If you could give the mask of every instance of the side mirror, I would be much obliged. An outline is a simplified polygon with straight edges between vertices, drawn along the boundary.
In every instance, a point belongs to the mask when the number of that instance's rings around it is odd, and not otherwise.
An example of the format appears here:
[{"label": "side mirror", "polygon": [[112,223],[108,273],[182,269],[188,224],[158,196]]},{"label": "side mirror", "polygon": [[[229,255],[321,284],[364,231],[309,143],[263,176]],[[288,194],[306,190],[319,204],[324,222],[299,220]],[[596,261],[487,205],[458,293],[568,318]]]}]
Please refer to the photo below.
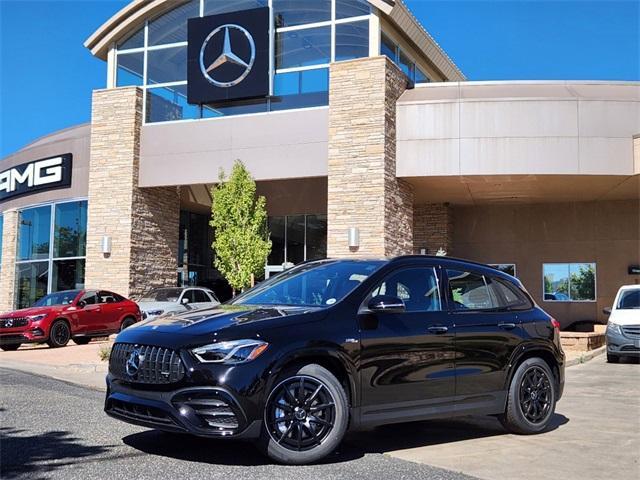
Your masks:
[{"label": "side mirror", "polygon": [[400,313],[405,311],[405,305],[403,300],[397,297],[385,295],[379,295],[374,297],[369,301],[367,306],[369,310],[378,313]]},{"label": "side mirror", "polygon": [[612,311],[612,307],[606,307],[604,308],[603,309],[603,313],[606,315],[610,315]]},{"label": "side mirror", "polygon": [[189,303],[189,299],[187,297],[183,297],[181,301],[181,302],[183,305],[187,305]]}]

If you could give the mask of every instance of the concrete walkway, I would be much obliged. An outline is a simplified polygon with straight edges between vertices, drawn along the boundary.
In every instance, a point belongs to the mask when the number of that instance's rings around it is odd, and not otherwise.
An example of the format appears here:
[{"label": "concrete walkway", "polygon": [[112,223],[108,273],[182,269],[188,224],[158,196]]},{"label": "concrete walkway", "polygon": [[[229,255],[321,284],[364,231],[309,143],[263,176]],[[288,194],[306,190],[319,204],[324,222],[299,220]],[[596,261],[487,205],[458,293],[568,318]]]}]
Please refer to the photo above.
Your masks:
[{"label": "concrete walkway", "polygon": [[565,394],[557,406],[556,413],[551,430],[543,434],[531,436],[519,436],[506,433],[497,420],[489,417],[468,417],[456,420],[425,422],[383,427],[354,438],[365,450],[381,451],[397,458],[428,464],[489,480],[538,480],[548,478],[558,478],[564,480],[610,479],[621,480],[639,480],[640,473],[640,366],[636,363],[607,364],[603,354],[588,362],[567,369]]}]

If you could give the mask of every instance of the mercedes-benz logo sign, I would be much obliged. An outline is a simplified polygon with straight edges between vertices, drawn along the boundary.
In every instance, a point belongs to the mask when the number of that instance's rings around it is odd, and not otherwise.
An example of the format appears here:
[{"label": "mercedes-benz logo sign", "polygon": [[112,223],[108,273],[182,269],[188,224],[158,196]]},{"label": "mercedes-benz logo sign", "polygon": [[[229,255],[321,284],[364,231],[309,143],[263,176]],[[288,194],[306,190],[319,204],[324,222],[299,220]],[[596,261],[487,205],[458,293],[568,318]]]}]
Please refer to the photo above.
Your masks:
[{"label": "mercedes-benz logo sign", "polygon": [[[203,75],[209,82],[218,87],[226,88],[234,86],[243,81],[250,72],[254,64],[256,51],[254,39],[246,29],[236,24],[225,24],[214,29],[205,39],[200,50],[199,61],[201,71]],[[234,53],[231,45],[230,30],[236,30],[240,32],[249,44],[250,54],[250,58],[244,60]],[[224,34],[223,45],[222,51],[210,65],[205,65],[205,52],[210,41],[217,35],[221,35]],[[231,64],[236,65],[242,68],[242,73],[234,79],[229,81],[221,81],[216,79],[216,70],[224,64]]]},{"label": "mercedes-benz logo sign", "polygon": [[130,377],[134,377],[140,369],[140,363],[144,360],[144,356],[140,354],[140,348],[135,348],[130,354],[126,362],[125,368],[126,372]]}]

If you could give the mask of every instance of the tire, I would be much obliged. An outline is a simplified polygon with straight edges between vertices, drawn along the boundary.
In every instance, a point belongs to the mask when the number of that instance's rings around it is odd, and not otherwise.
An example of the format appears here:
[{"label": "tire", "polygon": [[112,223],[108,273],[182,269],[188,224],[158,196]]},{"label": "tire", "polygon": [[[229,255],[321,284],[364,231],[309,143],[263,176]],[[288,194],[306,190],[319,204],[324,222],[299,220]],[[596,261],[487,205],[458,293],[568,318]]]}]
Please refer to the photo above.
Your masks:
[{"label": "tire", "polygon": [[512,379],[508,393],[506,412],[498,417],[503,426],[510,432],[523,435],[540,433],[546,429],[554,413],[557,395],[557,388],[555,379],[547,363],[540,358],[531,358],[524,361],[517,369]]},{"label": "tire", "polygon": [[[347,429],[349,414],[347,396],[342,386],[333,374],[318,364],[310,364],[289,370],[282,374],[271,391],[264,408],[264,422],[259,446],[263,453],[276,462],[293,465],[307,464],[318,461],[332,452],[341,442]],[[275,405],[281,406],[287,405],[289,409],[279,408]]]},{"label": "tire", "polygon": [[57,320],[53,322],[50,328],[49,334],[49,338],[46,343],[52,348],[58,348],[66,346],[71,338],[71,333],[69,325],[66,321],[62,320]]},{"label": "tire", "polygon": [[619,363],[620,357],[612,354],[607,353],[607,363]]},{"label": "tire", "polygon": [[122,322],[121,326],[120,331],[122,331],[127,328],[135,324],[135,319],[134,319],[130,317],[126,317]]},{"label": "tire", "polygon": [[78,345],[86,345],[91,341],[91,337],[72,337],[73,342]]},{"label": "tire", "polygon": [[0,350],[1,349],[4,351],[14,351],[18,350],[21,345],[20,343],[16,344],[12,344],[4,345],[0,346]]}]

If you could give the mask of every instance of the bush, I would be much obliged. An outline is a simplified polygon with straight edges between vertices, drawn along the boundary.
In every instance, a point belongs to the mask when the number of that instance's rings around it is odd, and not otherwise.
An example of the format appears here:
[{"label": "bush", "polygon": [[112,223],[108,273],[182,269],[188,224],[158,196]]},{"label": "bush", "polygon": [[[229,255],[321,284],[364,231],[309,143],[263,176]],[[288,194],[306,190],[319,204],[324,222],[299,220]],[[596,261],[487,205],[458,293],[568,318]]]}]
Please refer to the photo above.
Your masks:
[{"label": "bush", "polygon": [[101,346],[98,352],[98,357],[99,355],[100,360],[104,362],[109,360],[110,355],[112,347],[112,344],[107,344],[109,345],[105,345]]}]

